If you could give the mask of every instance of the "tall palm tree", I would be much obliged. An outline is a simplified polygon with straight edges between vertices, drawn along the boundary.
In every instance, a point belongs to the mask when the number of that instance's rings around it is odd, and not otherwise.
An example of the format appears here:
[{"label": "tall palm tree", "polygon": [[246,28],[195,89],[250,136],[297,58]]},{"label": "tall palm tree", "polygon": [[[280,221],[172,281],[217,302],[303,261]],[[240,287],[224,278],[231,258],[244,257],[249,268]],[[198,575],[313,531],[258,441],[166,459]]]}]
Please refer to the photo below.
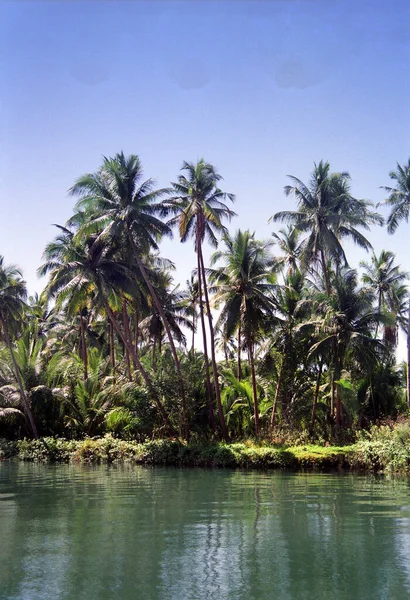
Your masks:
[{"label": "tall palm tree", "polygon": [[24,387],[20,370],[18,366],[13,348],[12,337],[13,333],[16,333],[21,322],[24,303],[27,296],[26,284],[23,280],[21,271],[13,265],[5,265],[3,256],[0,257],[0,332],[6,344],[12,360],[15,375],[18,385],[25,414],[28,421],[34,437],[38,439],[38,433],[29,402]]},{"label": "tall palm tree", "polygon": [[260,432],[259,413],[255,367],[255,346],[258,336],[273,308],[271,296],[274,287],[270,280],[271,276],[272,258],[267,250],[270,244],[257,241],[251,232],[238,230],[233,237],[226,233],[223,239],[225,250],[215,252],[211,260],[212,265],[221,260],[224,266],[212,272],[212,279],[214,283],[211,290],[215,292],[215,305],[222,307],[217,327],[222,329],[225,339],[229,339],[240,329],[247,345],[251,370],[255,428],[256,437]]},{"label": "tall palm tree", "polygon": [[[225,230],[223,223],[224,218],[230,220],[235,214],[225,203],[226,199],[233,202],[235,198],[234,194],[224,192],[217,186],[222,179],[213,165],[201,159],[196,164],[184,162],[181,170],[183,174],[179,176],[178,181],[172,184],[171,194],[164,213],[176,215],[168,221],[168,225],[178,225],[180,240],[184,242],[193,236],[195,251],[197,255],[197,272],[199,287],[199,300],[206,366],[208,371],[208,357],[203,305],[202,304],[202,291],[204,294],[209,325],[211,357],[217,406],[220,424],[224,438],[228,439],[228,432],[225,421],[221,399],[215,350],[215,339],[202,249],[205,238],[212,246],[217,247],[217,235]],[[210,397],[209,404],[210,420],[213,412]]]},{"label": "tall palm tree", "polygon": [[342,244],[342,239],[346,238],[351,240],[361,247],[367,250],[371,249],[371,244],[359,230],[359,228],[369,230],[372,223],[383,224],[383,219],[379,214],[370,210],[371,203],[361,199],[355,199],[350,193],[350,177],[348,173],[331,173],[329,162],[320,161],[315,167],[310,180],[307,185],[294,176],[289,176],[293,184],[285,187],[285,196],[294,196],[298,203],[298,211],[282,211],[275,214],[270,220],[277,221],[285,221],[295,226],[300,231],[308,234],[303,244],[303,249],[301,253],[301,263],[303,268],[307,267],[310,262],[320,262],[325,281],[327,293],[330,297],[330,286],[328,266],[328,261],[332,260],[337,267],[342,264],[347,265],[347,259]]},{"label": "tall palm tree", "polygon": [[[410,211],[410,158],[407,163],[402,166],[398,162],[396,170],[392,170],[389,175],[392,180],[396,182],[394,187],[383,186],[383,188],[389,195],[384,204],[391,207],[391,211],[387,221],[388,233],[394,233],[399,225],[400,221],[404,220],[408,222]],[[408,311],[407,344],[407,392],[408,404],[410,407],[410,302],[409,300]]]},{"label": "tall palm tree", "polygon": [[80,177],[70,189],[70,194],[79,198],[76,208],[79,215],[86,215],[80,217],[81,225],[77,235],[81,236],[96,231],[101,239],[121,240],[129,244],[132,254],[132,258],[148,289],[156,309],[161,317],[169,340],[171,351],[179,377],[184,418],[185,435],[189,438],[189,422],[180,363],[172,335],[171,329],[160,301],[148,274],[143,257],[158,249],[158,243],[164,235],[171,235],[171,229],[158,216],[162,208],[160,199],[166,191],[155,189],[154,181],[150,179],[143,181],[143,170],[138,156],[132,154],[126,158],[122,152],[111,158],[104,158],[102,166],[95,174],[88,173]]}]

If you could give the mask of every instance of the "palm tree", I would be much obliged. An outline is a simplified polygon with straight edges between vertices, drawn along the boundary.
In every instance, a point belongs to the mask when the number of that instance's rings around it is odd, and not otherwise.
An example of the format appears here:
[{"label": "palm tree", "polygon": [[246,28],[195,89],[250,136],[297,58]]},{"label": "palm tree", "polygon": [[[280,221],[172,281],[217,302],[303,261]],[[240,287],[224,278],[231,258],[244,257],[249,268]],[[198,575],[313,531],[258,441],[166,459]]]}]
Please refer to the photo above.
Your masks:
[{"label": "palm tree", "polygon": [[300,243],[300,231],[296,228],[288,225],[287,229],[280,229],[278,234],[274,232],[272,233],[274,245],[276,243],[284,255],[275,258],[274,268],[284,270],[290,275],[298,269],[298,263],[302,249]]},{"label": "palm tree", "polygon": [[52,297],[56,297],[58,306],[68,301],[74,306],[81,306],[86,296],[92,294],[94,305],[104,309],[113,328],[132,357],[135,367],[140,373],[158,408],[167,429],[174,434],[167,414],[160,400],[153,389],[150,379],[137,355],[135,348],[126,332],[121,329],[112,306],[121,307],[121,298],[125,292],[132,294],[134,278],[129,266],[116,259],[115,254],[116,248],[101,237],[96,234],[80,238],[73,238],[69,253],[61,256],[61,260],[48,262],[39,269],[42,274],[50,270],[50,280],[46,288],[48,294]]},{"label": "palm tree", "polygon": [[[235,198],[234,194],[223,192],[218,186],[222,178],[217,172],[214,166],[201,159],[196,164],[184,162],[181,170],[183,174],[179,176],[178,182],[172,183],[172,190],[164,214],[170,213],[175,215],[167,224],[178,226],[181,242],[187,241],[190,237],[194,237],[194,246],[197,257],[197,273],[199,288],[199,301],[204,347],[205,360],[208,374],[208,355],[204,316],[204,311],[202,303],[202,290],[205,297],[205,304],[209,323],[211,356],[218,413],[223,436],[227,439],[228,435],[221,400],[216,359],[214,332],[202,248],[205,237],[213,247],[217,246],[217,234],[226,230],[222,223],[224,219],[230,220],[235,214],[225,203],[226,199],[233,202]],[[211,420],[213,414],[211,402],[209,397],[209,411]]]},{"label": "palm tree", "polygon": [[329,258],[338,266],[342,264],[347,265],[347,259],[341,241],[345,237],[368,251],[372,245],[357,228],[368,230],[373,223],[382,224],[384,219],[378,214],[368,209],[372,204],[364,200],[355,199],[350,192],[350,177],[348,173],[330,173],[330,166],[328,162],[320,161],[315,167],[310,180],[307,185],[294,176],[289,176],[293,185],[285,186],[285,194],[294,196],[298,203],[298,211],[282,211],[275,214],[270,220],[288,222],[302,232],[306,232],[309,236],[304,240],[301,255],[301,262],[302,268],[306,268],[311,262],[320,261],[326,287],[327,295],[330,296],[330,286],[328,266]]},{"label": "palm tree", "polygon": [[272,258],[267,251],[270,244],[257,241],[251,232],[238,230],[233,237],[226,233],[223,239],[226,250],[215,252],[211,260],[212,264],[223,260],[223,267],[213,271],[212,276],[213,284],[212,289],[215,293],[215,304],[221,307],[221,313],[218,322],[217,327],[222,329],[225,339],[229,339],[240,330],[246,341],[251,369],[255,427],[256,436],[260,434],[259,412],[255,368],[255,346],[258,336],[273,308],[272,301],[270,296],[273,290],[273,285],[270,281],[271,276]]},{"label": "palm tree", "polygon": [[391,211],[387,221],[388,233],[394,233],[399,225],[400,221],[404,220],[408,222],[410,211],[410,158],[407,164],[401,166],[398,162],[396,171],[392,170],[389,174],[390,178],[395,181],[395,187],[383,186],[382,187],[389,195],[383,204],[391,207]]},{"label": "palm tree", "polygon": [[79,237],[96,231],[101,239],[121,240],[128,243],[132,252],[132,259],[147,287],[166,330],[172,354],[179,377],[184,417],[185,435],[189,438],[189,426],[184,387],[179,359],[173,339],[171,329],[160,301],[148,274],[143,258],[153,250],[157,250],[159,240],[165,235],[171,235],[171,229],[157,216],[162,208],[161,198],[166,191],[156,190],[152,179],[142,180],[143,173],[139,158],[134,154],[126,158],[122,152],[111,158],[104,158],[103,163],[97,173],[88,173],[80,177],[70,189],[70,194],[79,198],[76,207],[81,225],[78,234]]},{"label": "palm tree", "polygon": [[11,336],[17,331],[22,318],[22,313],[27,293],[25,282],[22,279],[22,274],[20,270],[13,265],[5,265],[4,258],[0,255],[0,332],[8,348],[13,365],[15,375],[18,385],[25,414],[29,422],[34,437],[38,439],[38,433],[29,402],[24,387],[21,374],[16,359],[13,347]]},{"label": "palm tree", "polygon": [[[394,233],[398,226],[401,220],[408,222],[410,211],[410,158],[407,164],[401,166],[398,162],[396,171],[392,170],[389,175],[396,183],[395,187],[390,187],[384,186],[383,188],[389,195],[384,204],[391,207],[391,211],[387,221],[388,233]],[[410,302],[409,300],[408,314],[407,341],[407,392],[408,404],[410,407]]]},{"label": "palm tree", "polygon": [[[357,287],[357,274],[355,270],[342,269],[339,275],[332,284],[333,292],[330,297],[326,294],[318,295],[317,314],[322,315],[317,319],[313,319],[309,324],[315,324],[319,340],[313,344],[310,350],[310,355],[324,355],[329,354],[331,358],[332,385],[340,381],[343,371],[346,367],[348,356],[354,356],[356,361],[373,366],[376,354],[381,345],[371,334],[371,328],[382,318],[372,307],[373,291]],[[340,425],[342,421],[342,406],[340,392],[340,386],[338,386],[336,401],[336,424]]]},{"label": "palm tree", "polygon": [[[397,316],[400,309],[400,300],[402,284],[408,279],[408,274],[400,270],[400,266],[394,264],[395,256],[391,251],[382,250],[379,256],[373,253],[370,264],[362,261],[360,265],[365,271],[362,277],[363,283],[376,294],[377,302],[377,313],[389,311],[393,316],[395,321],[393,327],[385,326],[384,331],[384,340],[388,342],[389,338],[395,342],[397,338]],[[376,326],[375,338],[377,336],[378,326]],[[394,334],[389,337],[389,333]]]}]

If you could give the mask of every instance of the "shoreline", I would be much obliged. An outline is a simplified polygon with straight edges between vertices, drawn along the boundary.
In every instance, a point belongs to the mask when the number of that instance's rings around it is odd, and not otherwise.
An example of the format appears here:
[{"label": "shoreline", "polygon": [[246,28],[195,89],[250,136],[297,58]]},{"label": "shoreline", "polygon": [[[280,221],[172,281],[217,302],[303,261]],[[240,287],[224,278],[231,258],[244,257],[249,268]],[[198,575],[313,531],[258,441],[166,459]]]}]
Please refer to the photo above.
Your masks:
[{"label": "shoreline", "polygon": [[292,446],[257,445],[250,442],[238,443],[187,443],[176,440],[159,440],[142,443],[122,440],[108,435],[100,438],[86,438],[79,440],[68,440],[61,438],[42,438],[38,440],[29,440],[25,439],[16,441],[0,440],[0,460],[13,460],[49,464],[75,463],[84,464],[121,464],[150,465],[182,467],[225,468],[237,468],[247,470],[273,470],[327,472],[386,473],[410,474],[410,464],[397,464],[387,461],[380,448],[375,447],[375,443],[364,441],[346,446],[319,446],[311,444]]}]

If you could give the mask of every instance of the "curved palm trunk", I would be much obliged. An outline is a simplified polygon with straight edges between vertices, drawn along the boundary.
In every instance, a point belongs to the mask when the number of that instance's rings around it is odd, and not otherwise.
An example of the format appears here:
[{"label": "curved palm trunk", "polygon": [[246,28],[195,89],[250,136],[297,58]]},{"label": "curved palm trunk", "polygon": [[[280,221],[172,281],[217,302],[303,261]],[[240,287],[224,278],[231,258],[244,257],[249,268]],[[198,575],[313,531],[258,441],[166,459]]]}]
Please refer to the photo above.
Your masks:
[{"label": "curved palm trunk", "polygon": [[203,340],[203,346],[205,362],[206,388],[206,394],[207,398],[209,422],[212,429],[215,429],[215,420],[212,396],[212,390],[210,376],[208,348],[203,305],[202,284],[202,273],[200,257],[198,251],[197,254],[198,287],[199,303],[201,325]]},{"label": "curved palm trunk", "polygon": [[85,336],[85,330],[83,317],[80,313],[80,326],[81,348],[81,354],[83,363],[84,371],[83,379],[86,380],[88,377],[88,369],[87,350]]},{"label": "curved palm trunk", "polygon": [[250,361],[251,368],[252,384],[253,397],[254,409],[255,431],[256,437],[259,437],[260,431],[259,412],[257,392],[256,379],[254,360],[253,344],[251,340],[248,338],[249,357]]},{"label": "curved palm trunk", "polygon": [[189,423],[185,392],[180,363],[172,336],[170,327],[162,306],[148,277],[144,266],[138,255],[138,251],[130,230],[128,228],[128,235],[133,251],[135,260],[156,307],[166,330],[172,354],[178,374],[180,384],[181,398],[183,413],[184,431],[186,439],[189,439],[190,435]]},{"label": "curved palm trunk", "polygon": [[216,359],[215,350],[215,343],[213,326],[208,293],[202,250],[201,244],[199,244],[198,249],[199,256],[201,267],[201,272],[203,280],[204,292],[210,332],[211,355],[214,380],[214,385],[219,418],[222,432],[225,441],[229,441],[229,435],[225,420],[221,399]]},{"label": "curved palm trunk", "polygon": [[37,429],[24,387],[21,376],[19,368],[13,350],[11,341],[9,337],[7,326],[5,322],[1,316],[0,321],[3,330],[5,341],[9,351],[13,364],[15,374],[20,392],[23,405],[24,411],[29,422],[35,439],[38,439],[39,437]]},{"label": "curved palm trunk", "polygon": [[176,432],[170,422],[166,411],[161,401],[158,397],[145,370],[137,356],[133,344],[129,344],[126,336],[121,329],[115,317],[113,312],[109,306],[107,301],[104,298],[104,307],[111,322],[116,332],[122,340],[126,347],[127,343],[130,347],[130,352],[149,392],[154,400],[161,415],[165,426],[171,436],[176,436]]}]

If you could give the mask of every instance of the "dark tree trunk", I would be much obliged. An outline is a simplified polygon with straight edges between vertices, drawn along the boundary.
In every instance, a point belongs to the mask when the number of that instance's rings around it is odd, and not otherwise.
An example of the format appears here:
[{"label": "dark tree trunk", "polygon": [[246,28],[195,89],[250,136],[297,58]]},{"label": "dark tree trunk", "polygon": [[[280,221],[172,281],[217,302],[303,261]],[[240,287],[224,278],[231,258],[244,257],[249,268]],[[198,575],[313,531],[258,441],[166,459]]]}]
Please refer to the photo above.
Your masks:
[{"label": "dark tree trunk", "polygon": [[319,364],[319,370],[317,378],[315,390],[314,399],[312,410],[311,427],[312,432],[313,432],[316,420],[317,407],[319,391],[320,387],[321,378],[323,365],[322,360]]},{"label": "dark tree trunk", "polygon": [[110,357],[112,369],[114,377],[115,377],[116,367],[115,348],[114,331],[113,326],[110,320],[109,321],[109,331]]},{"label": "dark tree trunk", "polygon": [[203,306],[201,266],[199,253],[197,251],[198,288],[199,302],[201,326],[203,338],[203,344],[205,363],[206,387],[206,391],[208,410],[209,422],[212,429],[214,430],[216,426],[215,421],[213,402],[212,395],[212,390],[210,377],[209,358],[208,352],[206,330]]},{"label": "dark tree trunk", "polygon": [[251,366],[252,385],[253,395],[254,410],[255,430],[255,434],[258,438],[260,433],[259,412],[257,392],[256,379],[254,360],[253,343],[248,337],[247,344],[248,342],[250,364]]},{"label": "dark tree trunk", "polygon": [[282,358],[281,366],[280,369],[278,377],[274,400],[272,409],[271,420],[270,424],[271,430],[274,428],[275,424],[276,415],[277,407],[279,396],[281,389],[281,384],[283,375],[284,367],[284,358]]},{"label": "dark tree trunk", "polygon": [[0,317],[0,323],[1,323],[5,340],[7,346],[12,360],[15,374],[20,392],[24,410],[26,416],[29,422],[34,438],[38,439],[39,437],[36,425],[34,419],[24,387],[20,372],[14,353],[11,341],[9,337],[7,326],[3,318]]},{"label": "dark tree trunk", "polygon": [[239,324],[238,332],[238,336],[237,361],[237,375],[239,382],[242,378],[242,374],[241,357],[241,348],[242,344],[241,333],[241,324]]},{"label": "dark tree trunk", "polygon": [[83,376],[84,382],[88,377],[88,369],[87,350],[85,336],[85,329],[83,316],[80,313],[80,325],[81,347],[81,356],[82,358],[84,371]]},{"label": "dark tree trunk", "polygon": [[208,318],[210,334],[211,355],[216,399],[220,424],[223,437],[227,443],[229,440],[229,436],[222,407],[217,366],[215,352],[215,342],[212,315],[210,307],[208,291],[201,245],[199,245],[198,249],[201,267],[201,272],[203,280],[204,292],[206,306]]},{"label": "dark tree trunk", "polygon": [[[124,297],[122,300],[122,309],[123,325],[125,336],[127,343],[125,346],[125,355],[126,359],[128,379],[132,380],[131,364],[130,357],[130,352],[129,348],[132,343],[131,338],[131,334],[129,324],[129,319],[126,301]],[[136,366],[134,363],[134,369]]]}]

